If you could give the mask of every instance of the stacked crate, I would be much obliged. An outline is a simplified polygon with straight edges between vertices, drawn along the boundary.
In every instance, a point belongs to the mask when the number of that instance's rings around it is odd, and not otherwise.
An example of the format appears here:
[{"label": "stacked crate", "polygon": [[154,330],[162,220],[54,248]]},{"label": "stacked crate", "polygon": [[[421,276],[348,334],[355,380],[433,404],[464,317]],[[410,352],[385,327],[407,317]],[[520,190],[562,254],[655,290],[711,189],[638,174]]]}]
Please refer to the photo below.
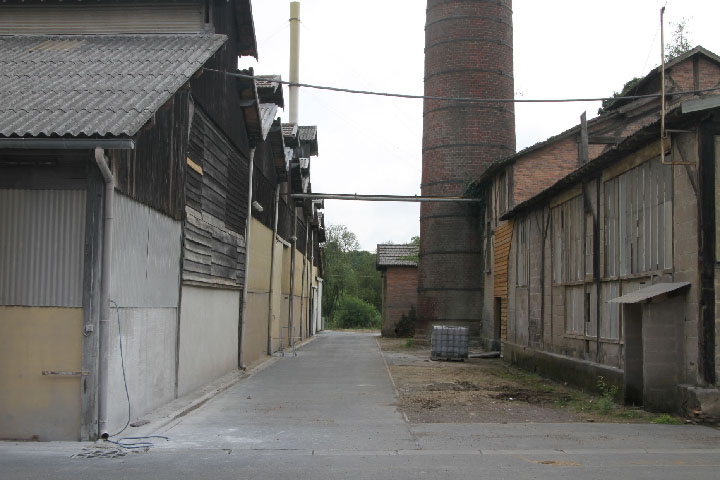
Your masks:
[{"label": "stacked crate", "polygon": [[433,326],[431,338],[431,360],[438,360],[443,359],[448,360],[463,360],[468,358],[468,327],[438,326]]}]

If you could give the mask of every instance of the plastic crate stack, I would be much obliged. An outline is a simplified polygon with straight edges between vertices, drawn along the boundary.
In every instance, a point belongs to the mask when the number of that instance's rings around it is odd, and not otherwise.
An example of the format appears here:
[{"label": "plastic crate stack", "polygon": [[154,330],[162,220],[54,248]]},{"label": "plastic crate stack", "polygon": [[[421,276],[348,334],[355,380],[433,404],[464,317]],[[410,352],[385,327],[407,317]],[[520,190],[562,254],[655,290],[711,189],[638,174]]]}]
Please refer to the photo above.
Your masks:
[{"label": "plastic crate stack", "polygon": [[468,358],[468,327],[438,326],[433,326],[431,338],[431,359],[436,360],[463,360]]}]

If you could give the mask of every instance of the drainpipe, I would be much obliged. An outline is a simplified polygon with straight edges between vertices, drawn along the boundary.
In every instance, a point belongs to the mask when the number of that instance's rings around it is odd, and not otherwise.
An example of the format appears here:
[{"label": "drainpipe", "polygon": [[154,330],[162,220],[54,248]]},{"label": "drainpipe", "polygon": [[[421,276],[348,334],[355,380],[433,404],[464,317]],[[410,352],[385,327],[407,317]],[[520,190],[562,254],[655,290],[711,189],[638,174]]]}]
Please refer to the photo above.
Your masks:
[{"label": "drainpipe", "polygon": [[297,240],[297,208],[293,199],[291,199],[293,214],[293,231],[291,249],[290,283],[289,307],[288,330],[288,340],[289,342],[288,346],[292,345],[292,339],[289,337],[293,336],[294,318],[294,295],[295,273],[295,263]]},{"label": "drainpipe", "polygon": [[246,253],[244,277],[244,281],[242,293],[242,301],[240,315],[240,326],[238,344],[238,369],[244,369],[243,356],[244,351],[242,343],[245,337],[246,322],[247,312],[248,280],[250,262],[251,232],[252,208],[253,182],[255,146],[250,149],[249,160],[249,180],[247,206],[247,211],[245,237],[245,249]]},{"label": "drainpipe", "polygon": [[316,287],[312,285],[313,276],[314,258],[314,230],[310,230],[310,265],[308,274],[309,278],[308,280],[310,288],[311,300],[308,307],[309,311],[309,319],[310,323],[309,332],[309,336],[315,335],[316,330],[316,317],[313,310],[314,304],[312,300],[315,300],[316,296],[315,289]]},{"label": "drainpipe", "polygon": [[301,284],[301,301],[300,324],[300,337],[302,338],[303,329],[305,318],[304,320],[305,308],[304,304],[305,296],[306,279],[307,263],[307,247],[309,232],[309,223],[306,216],[306,229],[305,250],[303,260],[303,264]]},{"label": "drainpipe", "polygon": [[111,255],[112,251],[112,227],[114,196],[114,178],[108,166],[108,162],[103,148],[95,147],[95,160],[102,174],[105,183],[104,200],[104,219],[103,224],[101,288],[100,299],[99,338],[98,397],[98,433],[100,438],[108,439],[109,434],[107,429],[108,411],[109,335],[110,307]]},{"label": "drainpipe", "polygon": [[273,308],[274,283],[275,265],[275,249],[278,226],[278,217],[280,189],[279,184],[275,188],[274,212],[273,231],[271,242],[271,258],[269,289],[269,300],[267,330],[267,354],[272,356],[272,330]]}]

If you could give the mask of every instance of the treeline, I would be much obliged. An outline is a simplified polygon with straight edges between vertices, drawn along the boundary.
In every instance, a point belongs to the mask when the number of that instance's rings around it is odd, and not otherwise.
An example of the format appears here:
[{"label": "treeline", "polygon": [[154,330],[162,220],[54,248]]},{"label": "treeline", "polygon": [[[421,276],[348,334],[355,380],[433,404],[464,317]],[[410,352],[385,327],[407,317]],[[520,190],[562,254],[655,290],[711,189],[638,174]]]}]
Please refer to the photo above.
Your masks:
[{"label": "treeline", "polygon": [[327,319],[327,327],[332,328],[380,328],[381,320],[380,314],[382,282],[380,272],[376,270],[376,254],[362,250],[355,234],[351,232],[343,225],[332,225],[327,228],[327,240],[324,245],[325,253],[325,281],[323,297],[323,312]]}]

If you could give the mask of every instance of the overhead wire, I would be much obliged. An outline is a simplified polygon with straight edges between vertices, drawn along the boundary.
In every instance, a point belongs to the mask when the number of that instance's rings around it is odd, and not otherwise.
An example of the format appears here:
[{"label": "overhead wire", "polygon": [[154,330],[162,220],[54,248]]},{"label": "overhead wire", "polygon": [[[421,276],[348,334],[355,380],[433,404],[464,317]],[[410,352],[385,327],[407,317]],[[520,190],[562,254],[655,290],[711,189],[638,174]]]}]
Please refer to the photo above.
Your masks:
[{"label": "overhead wire", "polygon": [[[430,96],[361,90],[285,81],[281,80],[272,80],[272,82],[291,86],[355,94],[412,99],[451,101],[467,103],[559,103],[590,102],[610,100],[616,100],[620,97],[599,97],[577,98],[547,99],[490,98]],[[220,73],[229,76],[254,80],[268,81],[265,77],[202,67],[206,71]],[[720,86],[706,89],[687,91],[671,92],[675,95],[707,93],[720,90]],[[645,94],[639,95],[624,96],[620,98],[631,100],[649,98],[659,98],[662,94]]]}]

